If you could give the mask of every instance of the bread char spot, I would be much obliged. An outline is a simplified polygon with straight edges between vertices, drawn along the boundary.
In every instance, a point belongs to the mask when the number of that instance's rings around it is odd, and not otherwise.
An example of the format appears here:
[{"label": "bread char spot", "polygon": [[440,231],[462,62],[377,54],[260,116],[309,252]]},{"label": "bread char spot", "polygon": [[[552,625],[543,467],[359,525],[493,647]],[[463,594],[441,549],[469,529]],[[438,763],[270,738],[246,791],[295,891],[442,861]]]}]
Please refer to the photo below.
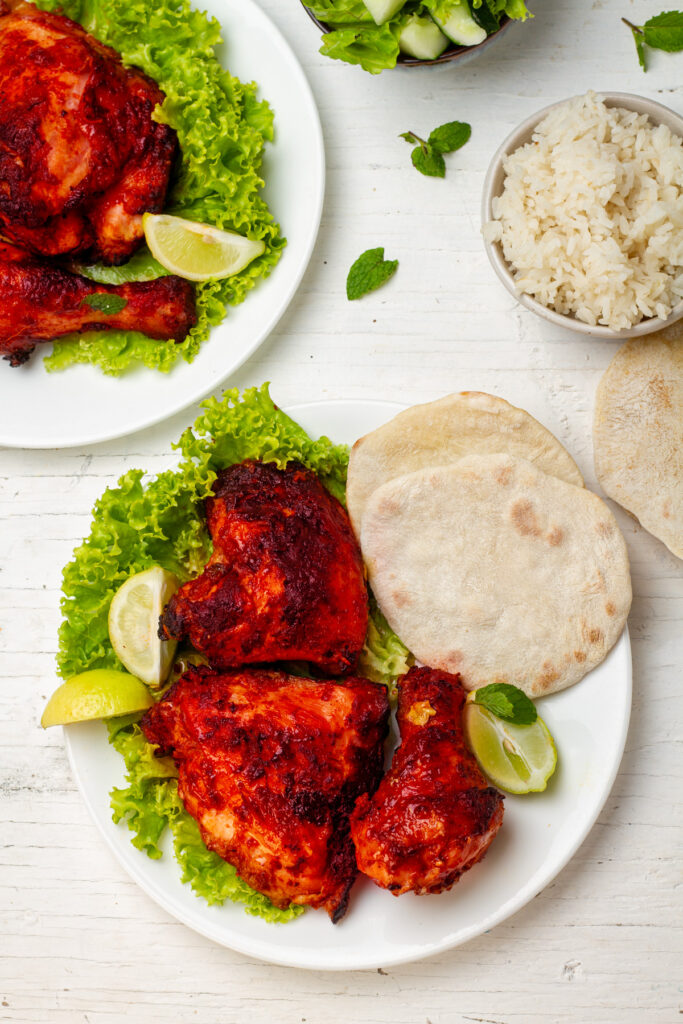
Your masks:
[{"label": "bread char spot", "polygon": [[560,545],[564,537],[564,532],[560,527],[554,526],[549,531],[545,538],[548,544],[553,547]]},{"label": "bread char spot", "polygon": [[514,528],[523,536],[540,536],[540,531],[533,507],[530,501],[523,499],[519,499],[511,506],[511,517]]}]

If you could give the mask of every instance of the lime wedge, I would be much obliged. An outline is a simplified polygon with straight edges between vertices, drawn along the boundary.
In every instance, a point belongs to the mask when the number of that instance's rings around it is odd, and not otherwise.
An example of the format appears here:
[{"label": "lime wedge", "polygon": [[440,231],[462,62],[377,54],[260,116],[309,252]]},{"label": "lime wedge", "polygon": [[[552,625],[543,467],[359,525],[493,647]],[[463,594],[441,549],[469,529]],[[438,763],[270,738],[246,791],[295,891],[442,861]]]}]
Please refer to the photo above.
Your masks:
[{"label": "lime wedge", "polygon": [[175,641],[163,640],[158,637],[159,618],[166,604],[180,585],[176,576],[160,567],[156,566],[130,577],[119,589],[110,604],[108,626],[111,643],[118,658],[129,671],[149,686],[158,687],[162,685],[169,673],[177,645]]},{"label": "lime wedge", "polygon": [[138,679],[127,673],[109,669],[95,669],[76,675],[58,687],[48,702],[41,719],[42,728],[96,719],[114,717],[148,709],[155,702],[146,686]]},{"label": "lime wedge", "polygon": [[499,788],[509,793],[520,794],[543,791],[557,764],[557,753],[551,734],[539,716],[531,725],[516,725],[499,718],[480,705],[473,703],[468,699],[464,713],[464,726],[467,742],[484,774]]},{"label": "lime wedge", "polygon": [[252,240],[236,233],[221,230],[212,226],[169,215],[145,213],[143,217],[143,228],[148,246],[154,257],[169,271],[188,280],[199,281],[224,278],[237,274],[266,250],[264,240]]}]

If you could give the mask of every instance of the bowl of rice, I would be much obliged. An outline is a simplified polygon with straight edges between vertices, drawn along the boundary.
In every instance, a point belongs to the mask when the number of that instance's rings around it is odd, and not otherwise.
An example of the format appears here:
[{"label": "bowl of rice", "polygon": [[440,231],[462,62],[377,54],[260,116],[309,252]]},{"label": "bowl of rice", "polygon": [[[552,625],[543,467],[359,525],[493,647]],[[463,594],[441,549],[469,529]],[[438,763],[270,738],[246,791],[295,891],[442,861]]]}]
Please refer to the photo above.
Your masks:
[{"label": "bowl of rice", "polygon": [[487,254],[500,280],[523,305],[557,325],[585,334],[609,339],[647,335],[683,317],[683,118],[661,104],[629,93],[589,93],[545,108],[523,122],[499,147],[486,174],[482,203],[482,228]]}]

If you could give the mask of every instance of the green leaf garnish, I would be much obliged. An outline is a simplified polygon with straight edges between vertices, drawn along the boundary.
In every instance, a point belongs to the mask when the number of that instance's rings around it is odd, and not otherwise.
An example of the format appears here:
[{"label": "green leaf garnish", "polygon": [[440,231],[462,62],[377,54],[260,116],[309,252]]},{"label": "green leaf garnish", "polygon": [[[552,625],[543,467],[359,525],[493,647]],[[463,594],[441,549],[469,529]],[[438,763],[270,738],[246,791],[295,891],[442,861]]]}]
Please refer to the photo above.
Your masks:
[{"label": "green leaf garnish", "polygon": [[88,305],[94,310],[105,315],[115,315],[124,309],[129,301],[121,296],[107,293],[93,293],[88,295],[82,300],[81,305]]},{"label": "green leaf garnish", "polygon": [[471,135],[471,126],[464,122],[452,121],[439,126],[430,133],[427,141],[411,131],[400,133],[400,137],[416,146],[411,153],[412,164],[425,176],[445,177],[446,167],[442,154],[453,152],[463,146],[469,139]]},{"label": "green leaf garnish", "polygon": [[677,52],[683,50],[683,11],[669,11],[660,13],[646,21],[643,27],[643,35],[646,45],[669,52]]},{"label": "green leaf garnish", "polygon": [[384,247],[380,247],[366,251],[354,262],[349,271],[346,284],[347,298],[351,300],[358,299],[383,285],[395,272],[398,266],[398,260],[388,261],[384,259]]},{"label": "green leaf garnish", "polygon": [[525,693],[514,685],[499,683],[486,686],[475,691],[474,702],[484,707],[497,717],[517,725],[530,725],[537,720],[537,712],[533,703]]},{"label": "green leaf garnish", "polygon": [[625,18],[621,19],[632,31],[640,66],[646,71],[646,55],[645,46],[669,52],[678,52],[683,50],[683,11],[668,11],[656,15],[649,19],[642,26],[636,25]]},{"label": "green leaf garnish", "polygon": [[442,155],[437,151],[428,146],[418,146],[412,152],[411,156],[412,162],[416,169],[426,176],[445,177],[445,162]]},{"label": "green leaf garnish", "polygon": [[430,134],[428,141],[429,146],[441,153],[451,153],[462,147],[471,138],[471,126],[466,122],[453,121],[442,125],[433,130]]}]

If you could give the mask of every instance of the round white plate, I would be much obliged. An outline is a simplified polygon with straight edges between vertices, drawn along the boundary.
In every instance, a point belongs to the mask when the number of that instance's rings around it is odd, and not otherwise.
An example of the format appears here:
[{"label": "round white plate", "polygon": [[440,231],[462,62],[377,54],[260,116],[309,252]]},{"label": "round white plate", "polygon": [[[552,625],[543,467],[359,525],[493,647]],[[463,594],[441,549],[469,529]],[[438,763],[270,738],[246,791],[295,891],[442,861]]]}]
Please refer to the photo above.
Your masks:
[{"label": "round white plate", "polygon": [[0,359],[0,444],[13,447],[50,448],[94,443],[140,430],[173,414],[204,396],[241,365],[270,333],[294,295],[311,256],[319,226],[324,192],[325,164],[321,126],[312,93],[299,63],[281,34],[253,0],[208,0],[200,6],[220,21],[225,41],[218,54],[224,66],[243,81],[257,81],[260,97],[268,100],[275,112],[275,143],[267,145],[262,175],[266,183],[263,194],[289,243],[270,277],[256,285],[239,307],[229,308],[224,322],[214,329],[191,364],[180,361],[168,375],[142,367],[117,378],[107,377],[94,366],[78,365],[61,372],[47,374],[42,359],[52,346],[39,345],[27,365],[14,368]]},{"label": "round white plate", "polygon": [[[336,927],[322,911],[309,911],[288,925],[274,925],[249,916],[237,904],[209,907],[180,882],[180,871],[170,851],[160,860],[152,861],[132,846],[126,827],[112,824],[108,793],[113,786],[123,784],[123,761],[108,744],[102,723],[76,724],[65,729],[67,748],[74,775],[91,814],[117,859],[142,888],[173,916],[218,943],[248,955],[278,964],[314,969],[343,970],[384,967],[418,959],[453,947],[483,933],[515,912],[541,891],[568,862],[592,827],[612,787],[623,752],[631,704],[631,659],[626,630],[606,660],[575,686],[538,702],[541,714],[554,735],[559,753],[559,766],[545,793],[506,798],[504,825],[483,861],[465,874],[451,891],[437,896],[393,895],[360,878],[353,888],[348,915]],[[404,407],[382,402],[338,401],[298,406],[288,410],[313,435],[328,434],[333,440],[351,442],[390,418]]]}]

